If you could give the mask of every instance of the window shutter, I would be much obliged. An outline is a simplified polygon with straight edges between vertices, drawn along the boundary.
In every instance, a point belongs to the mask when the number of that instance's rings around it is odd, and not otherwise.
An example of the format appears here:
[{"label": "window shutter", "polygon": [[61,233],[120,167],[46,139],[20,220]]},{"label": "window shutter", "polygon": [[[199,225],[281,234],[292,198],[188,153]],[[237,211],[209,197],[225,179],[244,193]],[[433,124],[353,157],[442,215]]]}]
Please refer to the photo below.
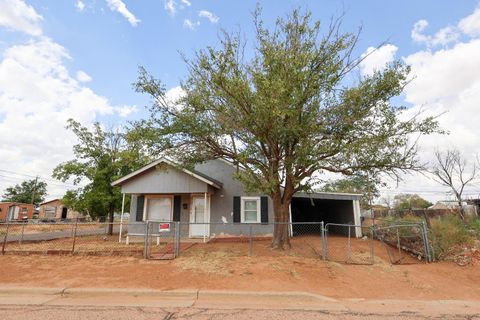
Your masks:
[{"label": "window shutter", "polygon": [[143,220],[144,202],[144,197],[143,195],[137,197],[137,204],[136,217],[136,221],[141,221]]},{"label": "window shutter", "polygon": [[268,197],[264,196],[262,196],[261,199],[261,223],[268,223]]},{"label": "window shutter", "polygon": [[175,195],[174,197],[173,214],[173,221],[180,221],[181,203],[181,196],[179,195]]},{"label": "window shutter", "polygon": [[240,211],[240,198],[239,196],[235,196],[234,198],[233,196],[233,222],[236,223],[240,223],[241,218],[239,217],[241,216]]}]

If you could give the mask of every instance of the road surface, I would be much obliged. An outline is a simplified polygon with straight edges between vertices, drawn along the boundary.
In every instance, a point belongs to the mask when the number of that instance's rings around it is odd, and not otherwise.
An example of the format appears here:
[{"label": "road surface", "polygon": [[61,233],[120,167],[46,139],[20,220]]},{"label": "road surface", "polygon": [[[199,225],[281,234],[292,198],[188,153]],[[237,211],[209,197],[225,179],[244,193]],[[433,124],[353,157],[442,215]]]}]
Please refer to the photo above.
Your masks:
[{"label": "road surface", "polygon": [[203,308],[171,308],[127,307],[71,306],[25,306],[5,305],[0,307],[0,313],[3,320],[34,320],[38,319],[53,320],[89,320],[106,319],[125,320],[129,319],[144,320],[167,320],[180,319],[203,320],[241,320],[253,319],[257,320],[270,319],[301,319],[306,320],[310,319],[327,320],[339,319],[352,320],[370,320],[399,319],[403,320],[440,319],[461,320],[459,319],[480,320],[480,315],[441,315],[433,316],[404,312],[384,314],[379,314],[367,312],[311,310],[273,310],[251,309],[225,309]]}]

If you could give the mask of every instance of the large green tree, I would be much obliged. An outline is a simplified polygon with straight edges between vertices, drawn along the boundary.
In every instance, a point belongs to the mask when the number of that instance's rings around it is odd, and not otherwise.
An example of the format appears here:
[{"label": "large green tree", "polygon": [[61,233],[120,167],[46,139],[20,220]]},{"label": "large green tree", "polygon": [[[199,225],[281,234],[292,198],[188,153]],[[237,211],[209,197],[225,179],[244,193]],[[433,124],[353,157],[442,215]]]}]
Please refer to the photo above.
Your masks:
[{"label": "large green tree", "polygon": [[273,199],[275,223],[272,246],[279,249],[290,245],[287,226],[289,207],[293,195],[300,190],[311,190],[318,182],[323,172],[329,171],[350,175],[371,170],[396,174],[400,171],[420,169],[420,165],[416,157],[416,136],[437,131],[437,123],[433,117],[420,118],[418,114],[408,118],[401,116],[405,108],[392,105],[391,98],[399,95],[408,81],[409,67],[397,61],[371,75],[359,78],[357,69],[361,59],[353,57],[359,35],[340,31],[341,20],[334,21],[324,27],[319,21],[312,21],[310,12],[303,13],[296,9],[285,18],[279,18],[273,28],[268,28],[262,20],[260,9],[253,15],[257,39],[251,46],[238,34],[224,32],[218,48],[211,47],[198,51],[192,59],[184,58],[188,68],[188,74],[182,85],[185,95],[173,104],[168,100],[164,84],[142,68],[135,86],[137,91],[152,96],[151,117],[136,124],[141,136],[149,139],[151,151],[155,153],[170,153],[187,166],[210,158],[222,158],[231,161],[243,169],[237,171],[236,177],[245,185],[246,190],[267,194]]},{"label": "large green tree", "polygon": [[54,169],[53,177],[63,181],[73,179],[74,184],[80,184],[84,186],[76,190],[72,190],[66,194],[67,205],[83,212],[88,212],[92,218],[103,218],[108,215],[109,221],[113,223],[114,211],[120,209],[122,197],[119,189],[111,186],[111,182],[145,164],[148,159],[143,154],[141,145],[126,138],[128,134],[117,130],[105,131],[99,123],[94,123],[92,131],[70,118],[67,126],[77,137],[79,143],[73,146],[75,159],[60,164]]},{"label": "large green tree", "polygon": [[29,203],[33,203],[37,207],[43,202],[47,193],[47,183],[36,179],[32,179],[30,180],[26,180],[14,186],[6,188],[4,193],[2,197],[2,201],[10,202]]}]

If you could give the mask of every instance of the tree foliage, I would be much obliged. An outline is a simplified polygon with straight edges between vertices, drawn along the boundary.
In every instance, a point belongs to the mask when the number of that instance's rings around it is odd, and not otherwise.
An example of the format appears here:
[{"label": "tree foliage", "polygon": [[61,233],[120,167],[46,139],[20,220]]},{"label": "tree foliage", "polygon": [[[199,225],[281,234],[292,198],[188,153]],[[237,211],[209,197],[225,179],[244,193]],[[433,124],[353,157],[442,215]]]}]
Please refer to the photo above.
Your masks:
[{"label": "tree foliage", "polygon": [[362,198],[360,202],[361,208],[366,209],[370,209],[370,203],[376,198],[380,196],[379,186],[385,185],[378,179],[373,179],[364,174],[356,174],[344,178],[329,182],[322,186],[319,190],[326,192],[330,192],[353,193],[362,194]]},{"label": "tree foliage", "polygon": [[[185,58],[189,73],[182,85],[185,95],[176,103],[171,103],[167,98],[164,84],[141,67],[135,89],[152,97],[151,117],[136,124],[138,135],[145,137],[153,154],[170,153],[186,165],[213,158],[223,158],[243,167],[235,175],[249,191],[266,194],[272,197],[276,222],[288,222],[288,208],[294,193],[298,191],[310,191],[319,182],[322,172],[335,172],[347,175],[374,170],[396,175],[401,171],[420,169],[421,165],[416,156],[416,137],[438,131],[437,123],[433,117],[420,118],[419,113],[406,120],[401,117],[405,107],[391,105],[391,98],[399,95],[407,83],[409,67],[397,61],[371,75],[352,82],[352,74],[356,72],[360,59],[353,57],[359,34],[341,32],[339,19],[324,26],[318,21],[312,21],[311,13],[295,10],[285,18],[279,18],[273,28],[268,28],[261,19],[261,9],[254,14],[256,40],[250,48],[239,34],[224,32],[218,48],[211,47],[198,51],[192,59]],[[278,225],[274,230],[273,247],[289,246],[287,227]]]},{"label": "tree foliage", "polygon": [[398,210],[426,209],[432,205],[432,203],[424,199],[417,194],[409,194],[405,193],[407,194],[399,194],[394,197],[394,208]]},{"label": "tree foliage", "polygon": [[37,208],[44,200],[47,193],[47,183],[36,179],[26,180],[14,186],[6,188],[4,193],[2,197],[4,202],[32,203],[32,196],[34,196],[33,203]]},{"label": "tree foliage", "polygon": [[70,118],[67,126],[77,137],[79,143],[73,146],[75,159],[63,163],[54,168],[53,177],[65,181],[72,179],[75,184],[85,184],[80,189],[68,191],[64,198],[66,205],[80,212],[86,212],[93,218],[105,218],[108,213],[110,221],[113,221],[113,213],[120,208],[122,197],[119,189],[111,186],[111,182],[144,165],[148,159],[143,155],[141,145],[126,138],[128,134],[115,130],[105,131],[99,123],[94,123],[92,131]]}]

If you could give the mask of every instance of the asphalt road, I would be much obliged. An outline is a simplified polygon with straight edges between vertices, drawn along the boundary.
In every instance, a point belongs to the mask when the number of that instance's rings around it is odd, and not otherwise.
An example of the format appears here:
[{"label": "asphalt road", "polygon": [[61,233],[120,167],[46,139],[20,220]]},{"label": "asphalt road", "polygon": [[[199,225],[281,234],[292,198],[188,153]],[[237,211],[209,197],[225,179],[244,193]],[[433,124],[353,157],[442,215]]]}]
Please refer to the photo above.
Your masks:
[{"label": "asphalt road", "polygon": [[66,319],[71,320],[81,319],[90,320],[106,319],[125,320],[129,319],[144,320],[154,319],[159,320],[187,319],[198,320],[227,320],[232,319],[239,320],[254,319],[258,320],[267,319],[317,319],[321,320],[338,319],[353,320],[408,319],[448,319],[455,320],[459,319],[480,320],[480,315],[450,315],[428,316],[407,312],[384,314],[378,314],[366,312],[362,313],[346,311],[339,312],[323,311],[279,310],[222,309],[200,308],[175,308],[171,309],[163,308],[133,307],[65,306],[26,306],[4,305],[0,307],[1,318],[5,320],[33,320],[37,319],[54,320]]}]

